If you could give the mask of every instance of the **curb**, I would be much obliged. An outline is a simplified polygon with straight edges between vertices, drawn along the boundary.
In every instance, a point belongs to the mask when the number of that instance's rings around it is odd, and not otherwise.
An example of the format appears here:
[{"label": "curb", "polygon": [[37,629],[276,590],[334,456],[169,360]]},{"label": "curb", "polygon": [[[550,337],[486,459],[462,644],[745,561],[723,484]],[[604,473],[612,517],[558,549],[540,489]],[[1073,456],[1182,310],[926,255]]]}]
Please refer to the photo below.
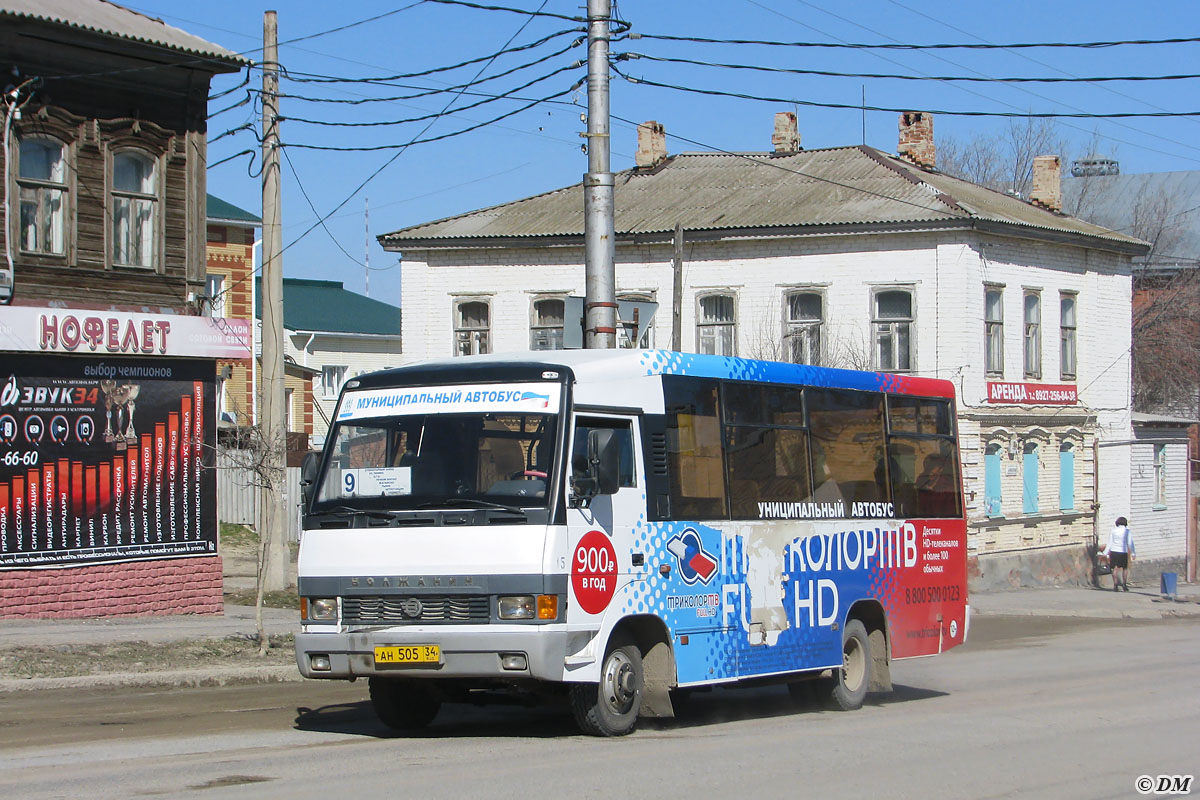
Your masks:
[{"label": "curb", "polygon": [[14,679],[0,679],[0,694],[29,691],[70,689],[161,687],[203,687],[292,682],[300,682],[306,680],[293,665],[254,667],[226,667],[139,673],[124,673],[46,678]]}]

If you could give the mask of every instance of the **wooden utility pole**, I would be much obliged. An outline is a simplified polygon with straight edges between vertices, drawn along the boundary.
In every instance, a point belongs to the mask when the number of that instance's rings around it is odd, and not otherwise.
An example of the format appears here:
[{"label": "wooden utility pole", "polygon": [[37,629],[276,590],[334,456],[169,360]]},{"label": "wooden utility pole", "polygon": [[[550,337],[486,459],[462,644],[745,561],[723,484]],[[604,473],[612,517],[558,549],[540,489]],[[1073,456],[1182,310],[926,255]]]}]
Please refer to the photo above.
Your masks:
[{"label": "wooden utility pole", "polygon": [[673,243],[673,277],[672,300],[672,340],[671,349],[678,352],[682,350],[681,333],[682,292],[683,288],[683,229],[682,222],[676,222]]},{"label": "wooden utility pole", "polygon": [[260,408],[264,412],[260,424],[263,443],[258,531],[262,540],[263,554],[260,587],[267,590],[281,590],[287,587],[285,516],[286,502],[286,435],[283,310],[281,195],[279,150],[277,16],[275,11],[265,11],[264,16],[264,52],[262,93],[263,171],[262,175],[263,209],[262,294],[262,375]]}]

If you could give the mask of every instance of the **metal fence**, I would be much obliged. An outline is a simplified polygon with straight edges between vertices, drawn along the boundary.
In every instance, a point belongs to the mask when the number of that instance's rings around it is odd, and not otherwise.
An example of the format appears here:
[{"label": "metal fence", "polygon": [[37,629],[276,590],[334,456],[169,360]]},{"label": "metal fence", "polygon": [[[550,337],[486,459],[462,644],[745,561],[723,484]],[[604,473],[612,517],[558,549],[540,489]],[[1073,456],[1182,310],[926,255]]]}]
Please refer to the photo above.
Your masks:
[{"label": "metal fence", "polygon": [[[217,453],[217,497],[219,522],[255,526],[258,518],[259,488],[256,484],[253,471],[245,467],[249,457],[245,451],[222,450]],[[285,483],[286,534],[289,542],[299,542],[301,509],[300,476],[300,467],[288,467]]]}]

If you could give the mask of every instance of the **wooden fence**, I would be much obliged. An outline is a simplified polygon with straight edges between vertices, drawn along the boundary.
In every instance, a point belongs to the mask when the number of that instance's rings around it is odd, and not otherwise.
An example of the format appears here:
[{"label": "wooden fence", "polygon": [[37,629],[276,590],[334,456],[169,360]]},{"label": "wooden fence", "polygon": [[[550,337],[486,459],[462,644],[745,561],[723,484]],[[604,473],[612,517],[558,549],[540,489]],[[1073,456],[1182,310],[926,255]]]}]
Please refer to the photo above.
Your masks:
[{"label": "wooden fence", "polygon": [[[259,488],[255,485],[253,472],[241,465],[246,463],[248,457],[243,451],[221,450],[217,456],[217,488],[218,522],[247,525],[252,527],[256,525],[259,500]],[[299,484],[300,478],[300,467],[288,467],[286,476],[285,489],[286,531],[289,542],[298,542],[300,534],[301,496]]]}]

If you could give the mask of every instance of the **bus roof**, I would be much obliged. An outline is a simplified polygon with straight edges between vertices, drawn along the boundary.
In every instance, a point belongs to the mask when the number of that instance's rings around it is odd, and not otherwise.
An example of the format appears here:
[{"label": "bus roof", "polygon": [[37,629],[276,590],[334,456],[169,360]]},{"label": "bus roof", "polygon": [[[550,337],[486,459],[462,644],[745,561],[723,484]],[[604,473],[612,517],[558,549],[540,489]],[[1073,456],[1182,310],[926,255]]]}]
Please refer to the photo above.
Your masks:
[{"label": "bus roof", "polygon": [[371,375],[358,376],[359,386],[368,387],[394,385],[397,380],[421,380],[439,384],[537,378],[544,370],[562,367],[570,369],[576,380],[576,402],[592,405],[642,406],[640,392],[623,398],[622,388],[645,384],[644,378],[665,375],[685,375],[733,380],[816,386],[948,398],[954,398],[954,384],[947,380],[878,372],[867,372],[780,362],[659,350],[606,349],[602,350],[563,350],[502,353],[422,361]]}]

